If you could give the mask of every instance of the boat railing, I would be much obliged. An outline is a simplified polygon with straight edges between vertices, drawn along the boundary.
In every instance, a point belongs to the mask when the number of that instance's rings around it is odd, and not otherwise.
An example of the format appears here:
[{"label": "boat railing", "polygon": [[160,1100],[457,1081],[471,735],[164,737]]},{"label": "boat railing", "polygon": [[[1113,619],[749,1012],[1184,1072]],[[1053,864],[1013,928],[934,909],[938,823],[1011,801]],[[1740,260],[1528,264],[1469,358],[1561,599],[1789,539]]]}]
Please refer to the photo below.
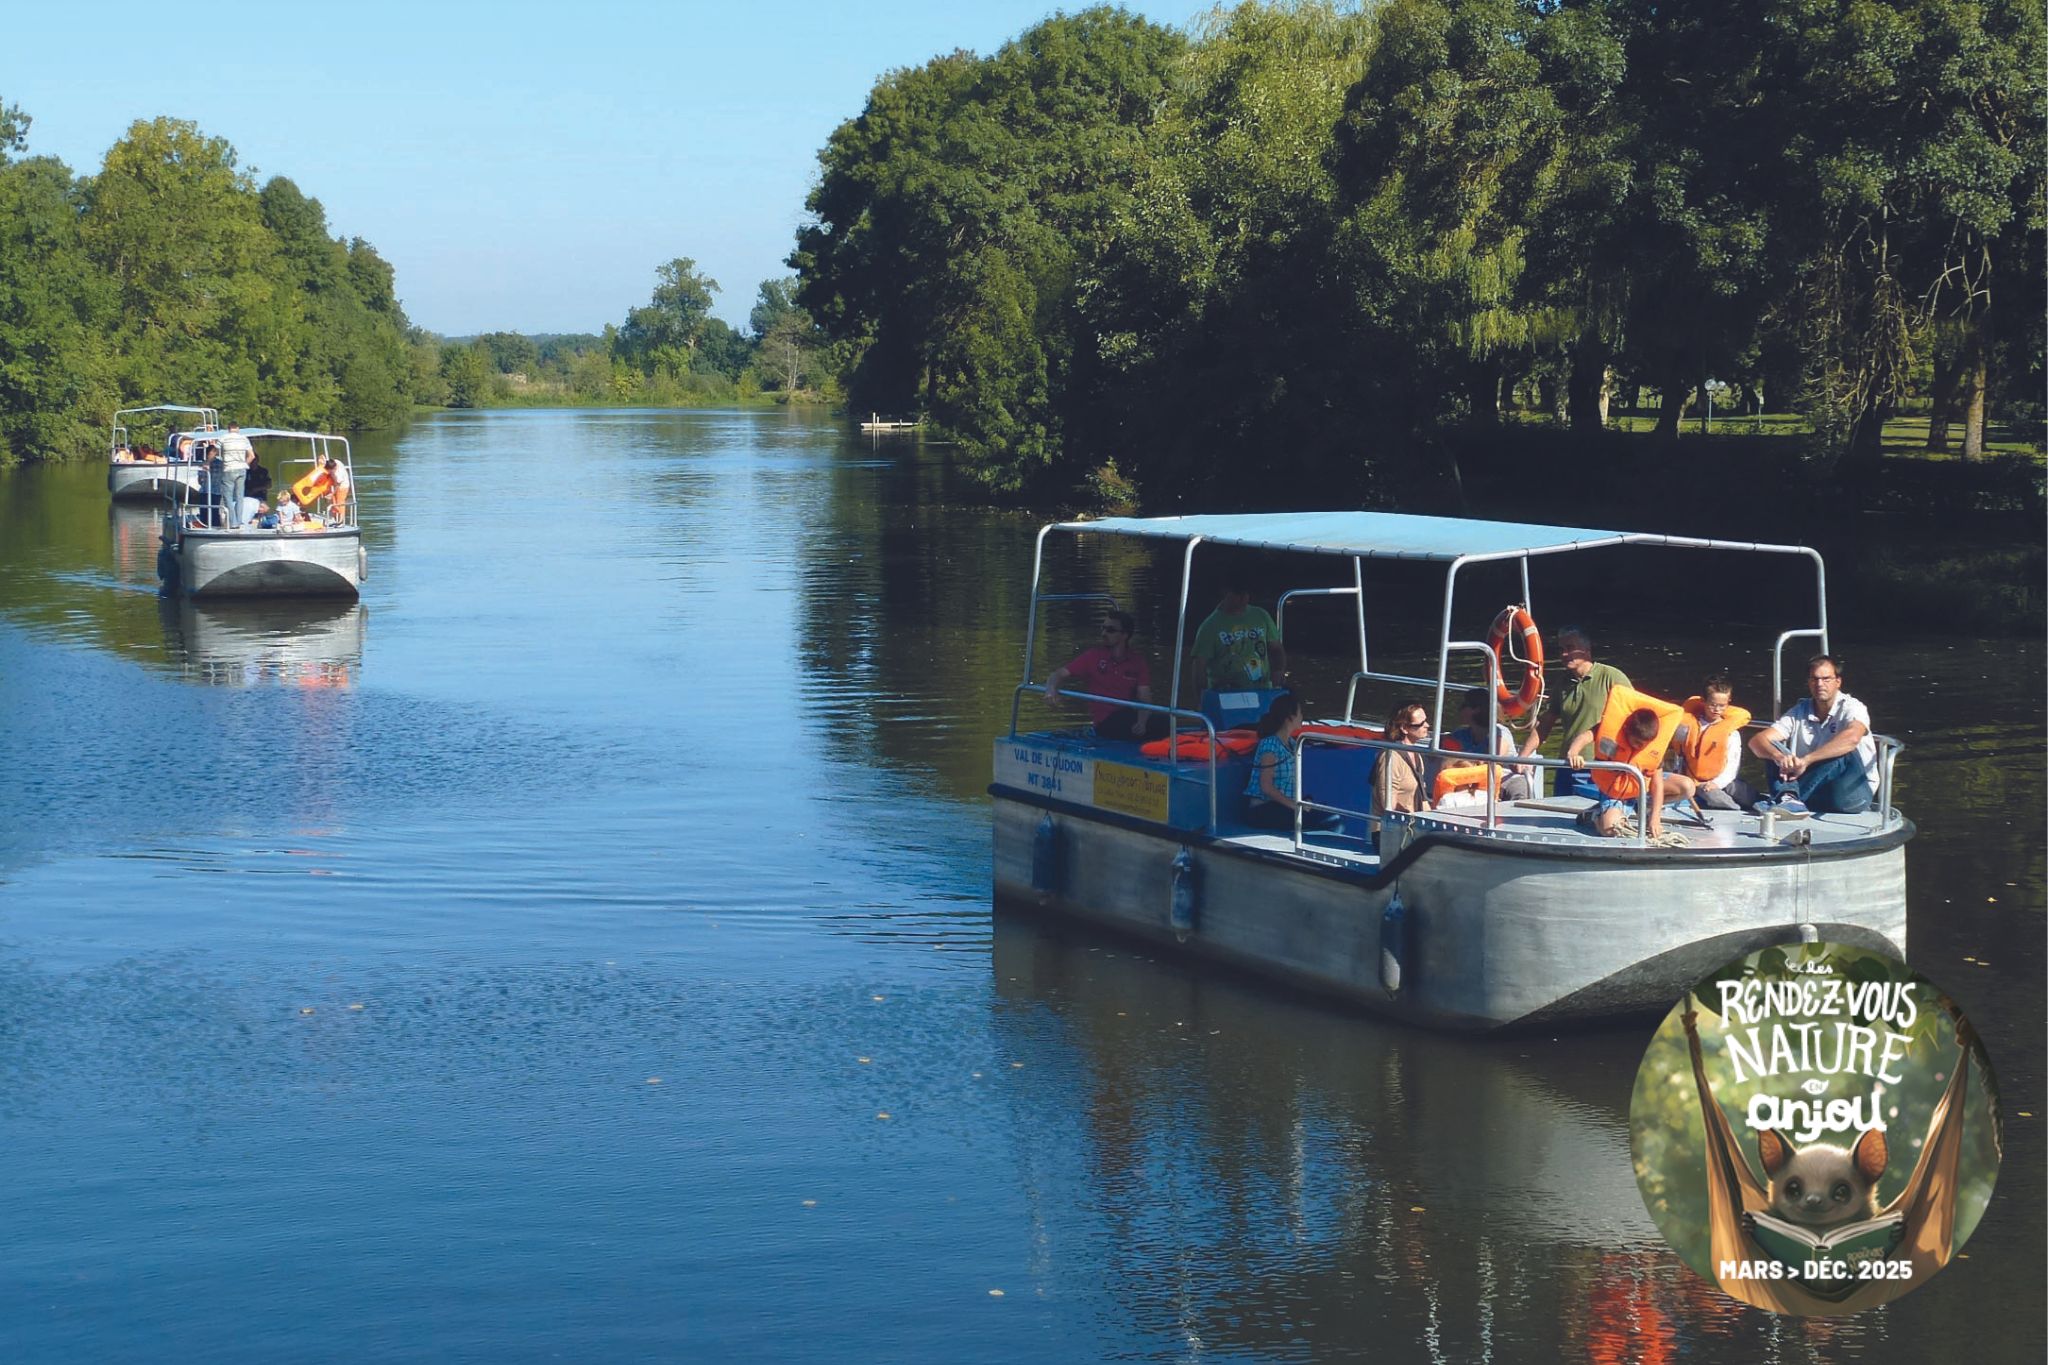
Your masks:
[{"label": "boat railing", "polygon": [[[1303,735],[1301,759],[1296,763],[1294,785],[1295,811],[1293,838],[1297,850],[1304,848],[1304,814],[1312,809],[1382,825],[1389,820],[1407,824],[1412,813],[1356,811],[1326,803],[1311,802],[1303,796],[1307,751],[1311,744],[1364,748],[1417,754],[1425,759],[1469,764],[1478,763],[1494,768],[1573,769],[1570,761],[1536,756],[1488,754],[1398,743],[1389,740],[1310,732]],[[1647,846],[1648,838],[1649,785],[1638,780],[1635,846]],[[1591,760],[1580,771],[1608,771],[1640,778],[1642,773],[1632,764],[1607,760]],[[1491,828],[1499,821],[1494,797],[1499,781],[1499,773],[1488,784],[1485,827]]]},{"label": "boat railing", "polygon": [[[1443,693],[1450,687],[1449,670],[1446,666],[1443,676],[1421,676],[1400,674],[1367,669],[1354,672],[1348,680],[1345,703],[1345,723],[1354,723],[1358,686],[1363,682],[1379,682],[1424,688],[1436,695],[1438,704],[1431,721],[1438,726],[1442,725],[1441,705]],[[1498,655],[1492,645],[1482,641],[1450,641],[1445,645],[1446,657],[1452,653],[1474,653],[1481,656],[1490,688],[1498,697],[1501,676]],[[1498,724],[1498,718],[1495,713],[1491,723]]]},{"label": "boat railing", "polygon": [[[1218,826],[1218,750],[1216,725],[1208,716],[1197,710],[1129,700],[1062,688],[1060,698],[1095,702],[1152,714],[1167,715],[1170,723],[1168,751],[1170,766],[1177,770],[1183,766],[1178,750],[1176,721],[1186,720],[1198,723],[1207,738],[1208,799],[1209,809],[1206,832],[1213,834]],[[1027,693],[1044,696],[1047,690],[1043,684],[1022,683],[1014,691],[1009,737],[1015,740],[1022,699]]]},{"label": "boat railing", "polygon": [[1826,650],[1827,632],[1824,626],[1784,631],[1774,642],[1772,669],[1772,693],[1773,699],[1771,715],[1775,717],[1784,715],[1782,659],[1786,645],[1796,639],[1816,639],[1822,642],[1822,649]]}]

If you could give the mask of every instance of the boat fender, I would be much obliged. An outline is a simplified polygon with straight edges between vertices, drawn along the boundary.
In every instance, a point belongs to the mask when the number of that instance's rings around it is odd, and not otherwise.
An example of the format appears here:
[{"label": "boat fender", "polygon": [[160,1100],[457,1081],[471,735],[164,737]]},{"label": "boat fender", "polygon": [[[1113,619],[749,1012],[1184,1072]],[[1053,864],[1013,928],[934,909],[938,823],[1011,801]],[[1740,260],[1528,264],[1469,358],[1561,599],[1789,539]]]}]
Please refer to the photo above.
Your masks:
[{"label": "boat fender", "polygon": [[1390,897],[1383,911],[1380,934],[1381,962],[1380,972],[1383,986],[1391,994],[1397,994],[1403,985],[1403,965],[1406,954],[1407,912],[1397,889]]},{"label": "boat fender", "polygon": [[1185,942],[1196,928],[1199,890],[1199,871],[1189,848],[1184,846],[1172,861],[1169,906],[1169,924],[1179,941]]},{"label": "boat fender", "polygon": [[1050,813],[1046,813],[1036,827],[1033,839],[1031,865],[1031,887],[1043,900],[1048,899],[1059,891],[1061,842],[1059,827]]},{"label": "boat fender", "polygon": [[367,548],[359,544],[358,549],[358,581],[367,581]]}]

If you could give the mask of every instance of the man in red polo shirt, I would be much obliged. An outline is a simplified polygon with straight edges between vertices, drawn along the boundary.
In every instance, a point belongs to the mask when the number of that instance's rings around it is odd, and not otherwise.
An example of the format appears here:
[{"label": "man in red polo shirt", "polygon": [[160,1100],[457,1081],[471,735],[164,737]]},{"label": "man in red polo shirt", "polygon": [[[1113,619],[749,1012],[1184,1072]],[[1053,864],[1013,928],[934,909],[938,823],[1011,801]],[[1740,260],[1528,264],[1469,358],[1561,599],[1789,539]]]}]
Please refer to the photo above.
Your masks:
[{"label": "man in red polo shirt", "polygon": [[1135,621],[1129,612],[1114,610],[1106,612],[1100,628],[1102,644],[1088,650],[1053,672],[1046,682],[1046,700],[1058,704],[1062,685],[1070,684],[1091,698],[1088,703],[1095,733],[1099,738],[1140,741],[1164,737],[1169,726],[1166,715],[1115,704],[1132,701],[1151,704],[1150,671],[1145,659],[1129,650]]}]

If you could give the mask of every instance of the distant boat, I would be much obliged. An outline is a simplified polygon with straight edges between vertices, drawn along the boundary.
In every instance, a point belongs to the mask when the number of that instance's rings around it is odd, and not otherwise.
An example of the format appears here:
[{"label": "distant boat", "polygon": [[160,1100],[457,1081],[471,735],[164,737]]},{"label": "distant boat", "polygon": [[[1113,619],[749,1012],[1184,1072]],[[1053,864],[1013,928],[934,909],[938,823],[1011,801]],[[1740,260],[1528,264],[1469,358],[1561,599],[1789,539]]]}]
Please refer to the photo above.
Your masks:
[{"label": "distant boat", "polygon": [[[309,472],[291,488],[308,515],[288,529],[277,525],[275,515],[262,518],[263,524],[219,525],[211,507],[184,488],[164,519],[157,569],[166,592],[194,597],[309,596],[356,596],[367,573],[367,560],[356,515],[356,485],[347,438],[336,435],[255,427],[240,433],[253,442],[302,442],[305,458],[276,460],[280,483],[290,463],[305,464]],[[330,456],[346,475],[338,493],[325,471]]]},{"label": "distant boat", "polygon": [[865,433],[895,432],[916,430],[922,426],[921,420],[883,419],[876,413],[871,413],[870,419],[859,422],[860,430]]},{"label": "distant boat", "polygon": [[[159,500],[174,495],[179,487],[198,488],[203,463],[182,458],[184,453],[178,441],[166,439],[166,449],[139,456],[140,447],[131,443],[128,419],[154,414],[188,414],[198,416],[200,430],[210,432],[219,428],[219,413],[212,407],[163,404],[117,410],[113,418],[108,457],[108,490],[115,501]],[[160,419],[147,423],[136,423],[154,430],[167,424]]]}]

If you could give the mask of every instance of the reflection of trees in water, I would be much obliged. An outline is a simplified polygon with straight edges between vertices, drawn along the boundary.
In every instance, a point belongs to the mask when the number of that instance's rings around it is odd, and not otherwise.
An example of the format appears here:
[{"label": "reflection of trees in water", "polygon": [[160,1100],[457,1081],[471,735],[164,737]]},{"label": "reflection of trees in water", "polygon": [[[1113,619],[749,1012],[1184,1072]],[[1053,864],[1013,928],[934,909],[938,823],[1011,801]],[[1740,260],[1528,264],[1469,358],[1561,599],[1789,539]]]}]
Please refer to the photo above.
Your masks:
[{"label": "reflection of trees in water", "polygon": [[[1561,1050],[1551,1039],[1474,1043],[1291,1005],[1277,993],[1153,962],[1117,942],[1003,913],[996,919],[993,964],[997,1032],[1035,1072],[1067,1078],[1074,1130],[1047,1109],[1044,1083],[1014,1115],[1021,1174],[1045,1254],[1039,1273],[1052,1285],[1083,1276],[1106,1284],[1138,1333],[1240,1358],[1669,1361],[1681,1358],[1807,1360],[1809,1332],[1743,1308],[1694,1275],[1664,1248],[1643,1212],[1628,1159],[1624,1098],[1638,1039],[1588,1036]],[[1830,1340],[1860,1344],[1897,1335],[1878,1320],[1818,1329]],[[1082,1191],[1054,1188],[1063,1171],[1084,1172]],[[1071,1130],[1082,1150],[1043,1154]]]}]

